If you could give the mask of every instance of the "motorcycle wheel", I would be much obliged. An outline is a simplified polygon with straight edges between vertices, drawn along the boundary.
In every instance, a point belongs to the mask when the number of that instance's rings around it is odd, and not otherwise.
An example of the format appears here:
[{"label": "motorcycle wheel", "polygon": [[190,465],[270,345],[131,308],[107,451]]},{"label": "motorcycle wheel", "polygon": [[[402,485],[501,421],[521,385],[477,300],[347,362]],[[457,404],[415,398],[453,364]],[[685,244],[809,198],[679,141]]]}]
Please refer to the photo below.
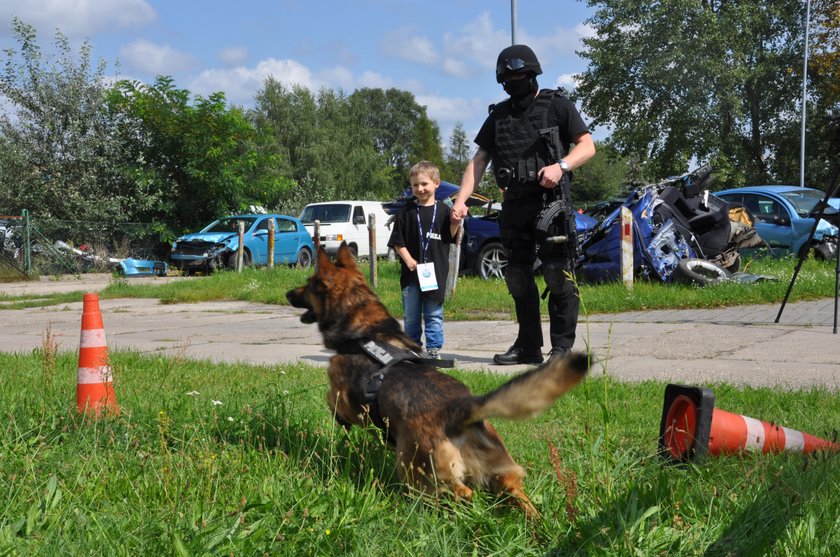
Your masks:
[{"label": "motorcycle wheel", "polygon": [[707,260],[694,258],[689,258],[680,261],[675,272],[675,281],[703,286],[719,282],[731,278],[731,273],[725,269]]}]

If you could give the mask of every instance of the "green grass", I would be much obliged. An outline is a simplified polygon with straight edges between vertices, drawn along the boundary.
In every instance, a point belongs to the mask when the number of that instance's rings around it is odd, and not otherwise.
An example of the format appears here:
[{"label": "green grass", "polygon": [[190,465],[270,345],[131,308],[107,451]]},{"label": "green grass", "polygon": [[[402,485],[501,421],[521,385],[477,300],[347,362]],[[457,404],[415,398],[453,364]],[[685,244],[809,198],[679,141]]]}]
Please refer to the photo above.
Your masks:
[{"label": "green grass", "polygon": [[[747,272],[775,278],[775,281],[762,281],[751,284],[728,282],[710,286],[704,288],[639,280],[631,293],[621,283],[581,284],[581,295],[584,307],[588,313],[610,313],[645,309],[706,308],[748,304],[777,303],[783,299],[797,261],[789,257],[778,259],[765,258],[747,262]],[[130,279],[115,279],[99,296],[105,298],[138,297],[158,298],[164,303],[185,303],[218,300],[236,300],[272,304],[286,304],[285,291],[304,283],[311,271],[279,267],[270,272],[265,269],[247,269],[244,273],[222,272],[193,280],[172,282],[160,285],[132,283]],[[512,318],[513,305],[502,279],[486,281],[474,276],[460,278],[455,292],[445,304],[446,319],[466,320]],[[814,299],[833,296],[836,278],[834,263],[810,259],[805,262],[792,292],[791,301]],[[383,262],[379,263],[377,293],[393,315],[402,316],[398,262]],[[0,306],[10,309],[60,304],[81,300],[81,292],[40,296],[0,296]],[[362,264],[362,270],[367,275],[369,266]],[[541,291],[544,284],[539,276],[538,283]]]},{"label": "green grass", "polygon": [[[430,501],[403,492],[393,473],[394,457],[371,432],[336,428],[324,402],[325,369],[304,365],[263,367],[147,357],[131,353],[112,353],[120,417],[91,421],[79,416],[74,409],[76,362],[73,354],[56,354],[46,349],[27,354],[0,354],[2,372],[0,446],[0,555],[395,555],[418,556],[495,555],[836,555],[840,550],[840,460],[834,455],[716,456],[700,466],[676,467],[664,464],[656,455],[663,383],[624,384],[605,379],[601,370],[542,416],[523,422],[495,422],[513,455],[528,470],[525,486],[544,518],[529,523],[518,508],[480,491],[473,502]],[[784,391],[712,385],[718,407],[824,437],[836,439],[840,398],[826,390]],[[453,372],[477,392],[485,392],[505,381],[497,375]]]}]

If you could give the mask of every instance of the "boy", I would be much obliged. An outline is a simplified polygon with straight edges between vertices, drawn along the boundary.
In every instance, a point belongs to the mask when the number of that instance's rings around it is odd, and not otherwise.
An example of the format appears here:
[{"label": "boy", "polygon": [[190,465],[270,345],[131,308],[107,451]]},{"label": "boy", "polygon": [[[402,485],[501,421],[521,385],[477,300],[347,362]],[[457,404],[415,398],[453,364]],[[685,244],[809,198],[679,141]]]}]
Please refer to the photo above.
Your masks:
[{"label": "boy", "polygon": [[439,352],[443,345],[443,306],[448,270],[448,244],[453,243],[459,224],[452,222],[449,206],[435,199],[435,193],[441,182],[439,169],[432,162],[422,161],[411,167],[409,177],[414,199],[407,202],[397,215],[388,244],[394,249],[401,259],[400,283],[404,310],[404,331],[422,347],[422,331],[421,318],[425,325],[426,347],[429,358],[440,359]]}]

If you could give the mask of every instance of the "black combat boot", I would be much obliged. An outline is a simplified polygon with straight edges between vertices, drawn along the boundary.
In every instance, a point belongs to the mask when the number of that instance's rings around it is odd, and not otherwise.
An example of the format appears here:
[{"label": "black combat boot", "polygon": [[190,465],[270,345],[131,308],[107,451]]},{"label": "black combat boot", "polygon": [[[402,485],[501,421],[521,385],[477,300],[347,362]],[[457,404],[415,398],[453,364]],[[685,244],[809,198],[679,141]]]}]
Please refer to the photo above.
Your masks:
[{"label": "black combat boot", "polygon": [[543,356],[540,348],[525,349],[514,344],[508,351],[502,354],[495,354],[493,360],[495,364],[502,365],[527,364],[539,364],[543,362]]}]

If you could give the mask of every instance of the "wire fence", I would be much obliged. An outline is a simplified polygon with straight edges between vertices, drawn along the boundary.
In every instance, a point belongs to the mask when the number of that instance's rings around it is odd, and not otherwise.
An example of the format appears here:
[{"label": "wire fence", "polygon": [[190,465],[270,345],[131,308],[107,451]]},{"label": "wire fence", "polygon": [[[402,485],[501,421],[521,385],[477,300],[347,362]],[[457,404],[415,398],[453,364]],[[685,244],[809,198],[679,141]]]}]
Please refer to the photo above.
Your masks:
[{"label": "wire fence", "polygon": [[48,219],[28,216],[25,211],[21,217],[0,217],[0,246],[2,253],[0,260],[0,276],[75,274],[93,272],[112,272],[125,258],[144,259],[158,259],[166,256],[166,246],[160,241],[158,232],[151,223],[118,223]]}]

